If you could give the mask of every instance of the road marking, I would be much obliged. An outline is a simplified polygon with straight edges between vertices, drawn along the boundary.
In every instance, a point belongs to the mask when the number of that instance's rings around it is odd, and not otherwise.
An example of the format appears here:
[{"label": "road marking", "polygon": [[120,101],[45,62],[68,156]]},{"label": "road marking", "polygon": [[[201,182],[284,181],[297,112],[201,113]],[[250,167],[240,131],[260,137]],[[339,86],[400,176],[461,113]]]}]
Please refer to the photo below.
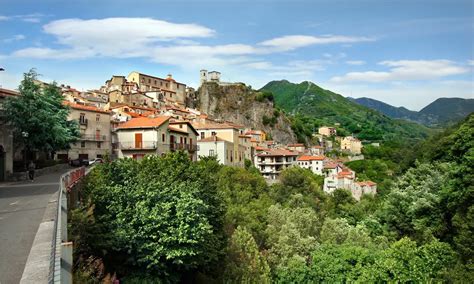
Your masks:
[{"label": "road marking", "polygon": [[19,200],[16,201],[9,204],[10,206],[15,205],[19,203]]}]

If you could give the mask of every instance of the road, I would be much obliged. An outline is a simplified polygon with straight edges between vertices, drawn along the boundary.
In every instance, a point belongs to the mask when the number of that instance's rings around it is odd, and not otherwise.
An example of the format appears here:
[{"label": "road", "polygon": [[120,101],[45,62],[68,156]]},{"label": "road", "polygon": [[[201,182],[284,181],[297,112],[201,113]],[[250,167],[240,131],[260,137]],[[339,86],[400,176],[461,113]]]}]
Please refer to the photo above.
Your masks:
[{"label": "road", "polygon": [[0,284],[14,284],[19,283],[34,239],[40,223],[41,223],[46,207],[53,193],[57,192],[59,185],[59,179],[62,172],[39,176],[34,182],[25,181],[5,184],[0,183]]}]

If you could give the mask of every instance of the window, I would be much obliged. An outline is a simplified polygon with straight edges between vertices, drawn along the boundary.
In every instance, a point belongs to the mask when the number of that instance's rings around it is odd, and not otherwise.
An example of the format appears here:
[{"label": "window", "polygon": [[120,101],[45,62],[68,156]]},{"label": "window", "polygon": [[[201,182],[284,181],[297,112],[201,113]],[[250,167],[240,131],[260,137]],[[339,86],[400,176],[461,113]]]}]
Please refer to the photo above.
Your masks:
[{"label": "window", "polygon": [[212,137],[213,136],[216,136],[216,132],[212,131],[214,132],[211,132]]},{"label": "window", "polygon": [[183,144],[183,137],[180,137],[180,144]]},{"label": "window", "polygon": [[166,88],[168,88],[168,83],[166,83]]},{"label": "window", "polygon": [[85,148],[85,141],[81,141],[81,148]]},{"label": "window", "polygon": [[154,80],[154,85],[157,85],[157,80]]},{"label": "window", "polygon": [[209,150],[209,156],[214,156],[214,150],[210,149],[212,150]]},{"label": "window", "polygon": [[86,124],[86,122],[85,113],[80,113],[80,117],[79,120],[80,124]]},{"label": "window", "polygon": [[149,77],[148,81],[149,85],[151,83],[151,79]]},{"label": "window", "polygon": [[205,138],[205,132],[201,132],[200,136],[202,140],[203,139]]},{"label": "window", "polygon": [[184,144],[187,144],[187,139],[188,138],[184,137]]},{"label": "window", "polygon": [[97,148],[99,148],[100,150],[101,146],[101,142],[97,142]]},{"label": "window", "polygon": [[162,142],[165,142],[166,138],[165,134],[163,132],[162,137]]},{"label": "window", "polygon": [[96,120],[97,122],[100,121],[100,116],[98,113],[96,116]]},{"label": "window", "polygon": [[192,144],[193,140],[191,137],[189,140],[189,144],[191,144],[192,146],[193,142]]},{"label": "window", "polygon": [[181,125],[180,123],[179,128],[182,129],[183,127],[182,123]]}]

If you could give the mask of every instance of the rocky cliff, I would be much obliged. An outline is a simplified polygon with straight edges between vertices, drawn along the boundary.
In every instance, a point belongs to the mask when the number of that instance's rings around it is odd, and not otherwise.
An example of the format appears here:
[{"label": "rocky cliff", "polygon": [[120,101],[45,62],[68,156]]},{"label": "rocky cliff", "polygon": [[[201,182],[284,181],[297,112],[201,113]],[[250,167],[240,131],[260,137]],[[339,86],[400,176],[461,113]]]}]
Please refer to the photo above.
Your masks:
[{"label": "rocky cliff", "polygon": [[280,143],[291,143],[296,142],[296,138],[291,128],[291,123],[284,113],[274,108],[273,98],[271,95],[253,90],[242,83],[221,85],[214,83],[205,83],[198,89],[194,107],[214,118],[229,121],[247,126],[256,129],[263,130],[270,135],[272,139]]}]

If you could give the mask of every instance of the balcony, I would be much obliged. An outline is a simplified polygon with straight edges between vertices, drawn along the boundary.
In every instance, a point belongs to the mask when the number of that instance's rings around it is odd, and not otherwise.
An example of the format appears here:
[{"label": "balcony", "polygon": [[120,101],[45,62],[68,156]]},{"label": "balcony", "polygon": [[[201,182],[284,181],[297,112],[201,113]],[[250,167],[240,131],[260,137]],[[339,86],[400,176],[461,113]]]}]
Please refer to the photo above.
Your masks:
[{"label": "balcony", "polygon": [[127,142],[120,142],[116,144],[118,144],[118,148],[122,150],[153,150],[157,149],[158,145],[159,144],[155,141],[131,141]]},{"label": "balcony", "polygon": [[181,150],[185,150],[189,152],[194,152],[198,150],[198,145],[194,144],[185,144],[177,143],[168,144],[170,145],[170,150],[172,151]]},{"label": "balcony", "polygon": [[106,141],[107,136],[106,135],[102,135],[86,134],[81,134],[80,139],[80,140],[89,141]]}]

